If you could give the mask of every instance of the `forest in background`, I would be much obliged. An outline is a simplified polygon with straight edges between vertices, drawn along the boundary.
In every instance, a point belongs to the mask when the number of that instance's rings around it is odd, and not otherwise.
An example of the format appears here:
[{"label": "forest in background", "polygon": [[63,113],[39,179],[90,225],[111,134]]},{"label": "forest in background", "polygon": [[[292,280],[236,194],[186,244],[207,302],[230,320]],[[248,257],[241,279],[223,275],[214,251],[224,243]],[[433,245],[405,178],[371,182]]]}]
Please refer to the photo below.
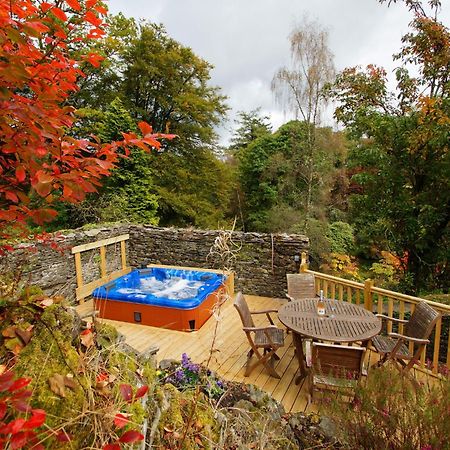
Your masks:
[{"label": "forest in background", "polygon": [[[43,227],[48,231],[105,222],[126,221],[164,226],[211,228],[230,228],[236,219],[236,228],[248,231],[304,233],[311,238],[311,265],[327,272],[358,279],[370,277],[379,285],[408,292],[448,292],[450,275],[449,265],[450,169],[449,143],[450,31],[434,16],[427,15],[420,2],[405,1],[412,13],[410,31],[402,38],[402,46],[394,57],[398,62],[396,92],[389,92],[386,73],[380,67],[350,68],[336,75],[325,31],[315,22],[304,22],[291,32],[292,64],[275,73],[272,86],[276,99],[296,118],[274,131],[259,110],[240,112],[236,130],[228,148],[219,148],[215,129],[226,117],[228,107],[219,87],[210,85],[211,65],[168,35],[163,25],[126,18],[122,15],[109,16],[106,34],[88,49],[72,48],[73,53],[94,53],[103,56],[101,64],[84,64],[84,76],[76,79],[78,88],[64,102],[76,109],[76,122],[67,132],[76,140],[95,135],[101,144],[124,139],[122,132],[140,134],[139,122],[144,121],[152,125],[154,133],[168,133],[177,135],[149,153],[138,143],[94,192],[89,193],[84,201],[64,201],[64,196],[53,205],[58,212],[56,220]],[[335,117],[342,127],[342,132],[322,126],[321,113],[331,99],[335,102]],[[46,201],[35,197],[36,204]]]}]

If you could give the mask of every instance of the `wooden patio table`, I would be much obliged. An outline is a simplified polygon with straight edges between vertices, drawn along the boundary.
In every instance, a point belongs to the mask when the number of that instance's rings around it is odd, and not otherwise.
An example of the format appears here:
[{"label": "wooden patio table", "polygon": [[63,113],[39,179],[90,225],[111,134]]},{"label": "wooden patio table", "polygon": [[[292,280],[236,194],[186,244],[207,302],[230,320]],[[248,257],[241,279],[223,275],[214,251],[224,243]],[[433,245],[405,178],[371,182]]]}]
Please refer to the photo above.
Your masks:
[{"label": "wooden patio table", "polygon": [[300,374],[296,380],[297,385],[307,374],[303,345],[304,338],[341,343],[350,343],[358,341],[367,341],[381,332],[382,320],[361,306],[337,300],[324,299],[325,309],[325,315],[320,317],[317,313],[318,298],[308,298],[297,301],[289,302],[280,308],[278,312],[279,320],[289,329],[293,331],[293,339],[300,368]]}]

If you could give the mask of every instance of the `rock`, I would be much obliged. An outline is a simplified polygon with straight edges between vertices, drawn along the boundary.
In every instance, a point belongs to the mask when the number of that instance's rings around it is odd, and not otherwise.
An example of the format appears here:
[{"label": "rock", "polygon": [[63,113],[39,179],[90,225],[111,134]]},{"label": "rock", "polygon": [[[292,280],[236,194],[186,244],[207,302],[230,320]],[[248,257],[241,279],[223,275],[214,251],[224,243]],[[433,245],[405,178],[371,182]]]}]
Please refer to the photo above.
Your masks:
[{"label": "rock", "polygon": [[319,424],[319,428],[320,430],[327,439],[331,441],[336,441],[336,424],[329,417],[325,416],[323,416],[320,423]]},{"label": "rock", "polygon": [[159,367],[162,371],[163,370],[169,369],[172,365],[177,364],[180,362],[174,359],[164,359],[159,363]]}]

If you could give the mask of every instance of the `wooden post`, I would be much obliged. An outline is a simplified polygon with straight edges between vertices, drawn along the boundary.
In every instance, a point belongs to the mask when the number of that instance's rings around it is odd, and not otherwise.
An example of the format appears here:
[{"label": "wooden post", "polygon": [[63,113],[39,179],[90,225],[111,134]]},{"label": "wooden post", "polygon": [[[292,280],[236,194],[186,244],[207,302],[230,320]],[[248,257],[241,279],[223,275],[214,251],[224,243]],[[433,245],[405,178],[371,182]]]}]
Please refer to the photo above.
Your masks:
[{"label": "wooden post", "polygon": [[100,249],[100,269],[101,277],[105,277],[107,273],[106,268],[106,248],[105,246],[101,246]]},{"label": "wooden post", "polygon": [[303,273],[307,271],[308,269],[307,258],[307,254],[306,252],[302,252],[301,254],[300,267],[300,273]]},{"label": "wooden post", "polygon": [[373,310],[373,306],[372,289],[374,285],[374,284],[373,280],[367,279],[364,283],[364,305],[366,309],[372,312]]}]

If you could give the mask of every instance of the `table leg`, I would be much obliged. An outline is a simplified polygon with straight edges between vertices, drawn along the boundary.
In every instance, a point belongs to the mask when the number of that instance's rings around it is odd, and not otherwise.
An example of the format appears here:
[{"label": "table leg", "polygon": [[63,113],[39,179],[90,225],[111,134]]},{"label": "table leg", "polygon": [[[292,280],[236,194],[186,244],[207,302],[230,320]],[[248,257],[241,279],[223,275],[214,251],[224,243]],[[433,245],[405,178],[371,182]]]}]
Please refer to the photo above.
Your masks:
[{"label": "table leg", "polygon": [[300,334],[293,332],[293,341],[295,346],[297,358],[299,363],[300,373],[296,378],[295,380],[295,384],[299,384],[301,380],[307,376],[307,371],[305,357],[304,353],[303,348],[302,336]]}]

